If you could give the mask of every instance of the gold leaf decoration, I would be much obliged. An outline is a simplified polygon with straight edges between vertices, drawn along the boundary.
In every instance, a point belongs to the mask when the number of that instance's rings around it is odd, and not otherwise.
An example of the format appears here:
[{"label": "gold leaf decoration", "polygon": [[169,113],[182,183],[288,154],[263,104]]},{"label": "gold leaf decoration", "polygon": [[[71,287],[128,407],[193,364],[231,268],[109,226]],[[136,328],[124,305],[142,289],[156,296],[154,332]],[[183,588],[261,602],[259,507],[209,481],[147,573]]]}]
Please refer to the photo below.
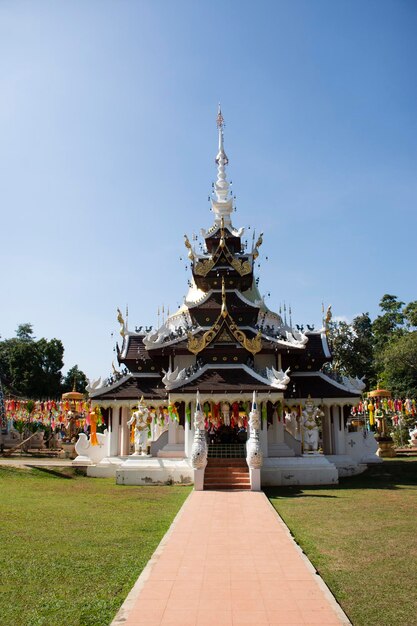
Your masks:
[{"label": "gold leaf decoration", "polygon": [[188,333],[188,350],[194,354],[197,354],[203,350],[213,339],[216,335],[218,331],[218,326],[217,329],[214,326],[213,328],[205,332],[202,337],[198,338],[199,337],[193,337],[191,333]]},{"label": "gold leaf decoration", "polygon": [[212,258],[208,259],[207,259],[200,261],[195,262],[194,271],[196,275],[205,277],[208,273],[214,266],[216,261]]},{"label": "gold leaf decoration", "polygon": [[248,260],[244,261],[239,259],[233,258],[231,262],[232,267],[240,274],[240,276],[246,275],[251,273],[252,270],[251,265]]}]

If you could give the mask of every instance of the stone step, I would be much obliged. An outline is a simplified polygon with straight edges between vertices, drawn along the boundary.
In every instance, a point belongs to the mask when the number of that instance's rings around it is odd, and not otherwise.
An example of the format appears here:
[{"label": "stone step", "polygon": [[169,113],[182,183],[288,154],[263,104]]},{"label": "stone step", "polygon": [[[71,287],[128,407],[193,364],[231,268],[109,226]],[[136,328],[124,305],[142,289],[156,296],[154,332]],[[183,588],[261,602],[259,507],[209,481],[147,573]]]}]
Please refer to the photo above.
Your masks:
[{"label": "stone step", "polygon": [[226,466],[233,467],[247,467],[246,459],[242,458],[243,459],[219,458],[209,458],[207,467],[213,467],[217,466],[228,467]]},{"label": "stone step", "polygon": [[204,487],[216,486],[223,485],[224,487],[233,488],[239,488],[243,486],[250,486],[250,481],[208,481],[204,483]]},{"label": "stone step", "polygon": [[233,486],[226,484],[222,483],[220,484],[211,484],[206,486],[205,484],[204,489],[207,490],[232,490],[230,491],[239,490],[250,490],[252,485],[248,484],[244,484],[237,486],[233,485]]},{"label": "stone step", "polygon": [[236,475],[248,475],[250,471],[243,468],[212,468],[205,471],[205,475],[231,476]]},{"label": "stone step", "polygon": [[205,476],[216,477],[230,477],[249,476],[249,471],[238,471],[240,470],[231,471],[217,470],[207,471],[206,469]]}]

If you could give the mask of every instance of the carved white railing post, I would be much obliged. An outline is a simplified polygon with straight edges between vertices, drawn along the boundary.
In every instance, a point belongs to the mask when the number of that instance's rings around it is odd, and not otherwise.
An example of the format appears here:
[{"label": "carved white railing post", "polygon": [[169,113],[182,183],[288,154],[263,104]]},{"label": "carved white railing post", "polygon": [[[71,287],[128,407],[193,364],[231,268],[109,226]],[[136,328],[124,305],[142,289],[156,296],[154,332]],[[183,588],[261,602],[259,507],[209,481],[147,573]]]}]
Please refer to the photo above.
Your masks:
[{"label": "carved white railing post", "polygon": [[260,425],[260,415],[257,407],[256,394],[254,390],[253,395],[252,408],[249,416],[250,436],[247,445],[247,454],[246,459],[250,472],[251,486],[251,490],[256,491],[261,491],[261,469],[263,462],[263,456],[259,437]]},{"label": "carved white railing post", "polygon": [[205,428],[205,417],[201,408],[199,392],[197,390],[196,401],[196,409],[194,415],[194,424],[195,430],[194,439],[191,451],[191,463],[194,470],[194,490],[203,490],[204,486],[204,473],[207,462],[207,457],[208,453]]}]

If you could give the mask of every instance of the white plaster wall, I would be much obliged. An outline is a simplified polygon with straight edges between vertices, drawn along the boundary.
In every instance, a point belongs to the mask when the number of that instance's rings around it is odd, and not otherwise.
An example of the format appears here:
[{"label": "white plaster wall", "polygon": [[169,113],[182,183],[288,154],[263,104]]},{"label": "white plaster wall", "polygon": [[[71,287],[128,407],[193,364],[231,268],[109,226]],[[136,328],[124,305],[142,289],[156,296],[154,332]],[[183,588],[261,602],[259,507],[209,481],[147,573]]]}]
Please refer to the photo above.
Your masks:
[{"label": "white plaster wall", "polygon": [[191,355],[180,355],[174,357],[174,361],[173,368],[174,370],[178,366],[179,370],[183,369],[195,364],[196,360],[196,357]]},{"label": "white plaster wall", "polygon": [[262,369],[266,367],[276,367],[276,359],[274,355],[264,355],[260,354],[262,355],[255,355],[254,360],[254,364],[256,368]]}]

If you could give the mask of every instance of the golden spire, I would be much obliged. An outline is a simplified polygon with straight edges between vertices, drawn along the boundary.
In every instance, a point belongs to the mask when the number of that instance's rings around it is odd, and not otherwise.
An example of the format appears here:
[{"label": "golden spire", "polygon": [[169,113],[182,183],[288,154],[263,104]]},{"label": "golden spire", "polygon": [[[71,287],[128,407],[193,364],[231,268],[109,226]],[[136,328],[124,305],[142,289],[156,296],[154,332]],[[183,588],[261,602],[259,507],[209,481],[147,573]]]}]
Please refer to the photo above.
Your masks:
[{"label": "golden spire", "polygon": [[226,298],[225,281],[223,276],[222,278],[222,301],[221,314],[224,318],[228,316],[228,312],[226,302]]}]

